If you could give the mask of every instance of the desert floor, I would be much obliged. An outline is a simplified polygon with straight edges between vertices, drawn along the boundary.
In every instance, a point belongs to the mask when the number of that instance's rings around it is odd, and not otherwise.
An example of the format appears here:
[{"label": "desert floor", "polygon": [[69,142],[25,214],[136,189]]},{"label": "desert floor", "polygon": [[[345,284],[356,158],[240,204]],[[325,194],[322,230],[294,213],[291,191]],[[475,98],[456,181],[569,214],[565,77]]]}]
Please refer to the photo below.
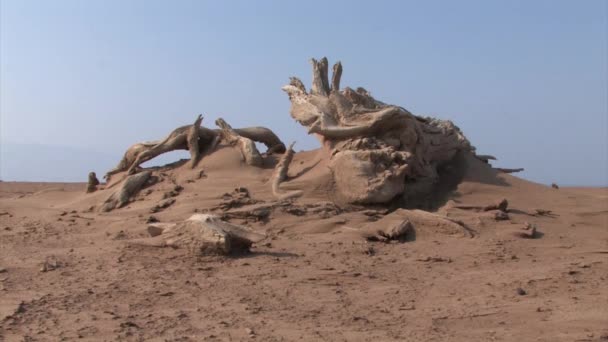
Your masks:
[{"label": "desert floor", "polygon": [[[268,238],[253,247],[250,254],[231,256],[194,256],[181,249],[146,247],[130,244],[129,240],[147,237],[146,223],[151,214],[163,223],[182,220],[195,212],[217,211],[223,195],[243,186],[259,204],[273,201],[268,180],[273,168],[256,169],[243,166],[235,152],[225,148],[203,160],[196,171],[183,167],[162,171],[163,178],[126,207],[102,214],[97,209],[111,189],[84,194],[85,183],[0,183],[0,341],[106,340],[217,341],[592,341],[608,340],[608,188],[553,188],[497,173],[484,165],[470,165],[463,180],[436,209],[437,213],[465,222],[470,231],[456,231],[434,224],[414,224],[415,234],[402,243],[368,242],[357,233],[363,226],[383,224],[383,211],[358,211],[326,205],[327,189],[315,174],[316,164],[314,152],[297,153],[287,186],[305,189],[306,195],[289,206],[275,208],[265,220],[246,218],[230,220],[267,234]],[[456,205],[485,205],[504,198],[509,201],[509,220],[496,221],[491,212],[457,209]],[[149,212],[176,185],[183,187],[174,204],[154,214]],[[539,228],[535,239],[521,237],[526,222]],[[540,216],[535,209],[551,211]]]}]

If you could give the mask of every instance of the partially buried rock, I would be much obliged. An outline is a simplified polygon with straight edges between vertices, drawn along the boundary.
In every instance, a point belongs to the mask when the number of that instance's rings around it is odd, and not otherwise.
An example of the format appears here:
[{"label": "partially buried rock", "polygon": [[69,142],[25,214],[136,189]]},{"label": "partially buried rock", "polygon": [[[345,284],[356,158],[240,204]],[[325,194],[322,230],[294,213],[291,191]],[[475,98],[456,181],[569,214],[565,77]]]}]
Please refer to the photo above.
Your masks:
[{"label": "partially buried rock", "polygon": [[150,211],[151,213],[155,213],[163,210],[175,203],[175,199],[173,198],[167,198],[169,199],[162,200],[157,204],[153,207],[152,207]]},{"label": "partially buried rock", "polygon": [[526,222],[523,227],[521,233],[520,231],[517,235],[523,238],[533,239],[537,237],[537,230],[536,226],[527,222]]},{"label": "partially buried rock", "polygon": [[153,237],[145,239],[131,240],[130,243],[140,245],[158,247],[170,247],[187,249],[191,253],[195,255],[225,255],[248,251],[253,243],[263,240],[266,236],[263,234],[257,233],[246,227],[223,221],[218,216],[203,214],[195,214],[185,221],[177,223],[166,223],[162,224],[156,223],[149,225],[148,230]]},{"label": "partially buried rock", "polygon": [[56,258],[52,257],[48,257],[42,264],[40,270],[40,272],[45,272],[52,271],[60,267],[61,266],[59,262]]},{"label": "partially buried rock", "polygon": [[488,205],[483,208],[483,211],[499,210],[505,212],[509,211],[508,210],[508,202],[506,199],[502,199],[502,200],[494,204]]},{"label": "partially buried rock", "polygon": [[497,211],[495,212],[494,213],[494,218],[496,221],[500,221],[509,220],[509,216],[506,212],[502,211]]},{"label": "partially buried rock", "polygon": [[412,232],[414,228],[412,224],[409,220],[405,220],[395,225],[387,227],[384,229],[379,230],[374,234],[370,234],[365,237],[369,241],[381,241],[385,242],[394,241],[399,241],[403,242],[407,239],[407,234]]}]

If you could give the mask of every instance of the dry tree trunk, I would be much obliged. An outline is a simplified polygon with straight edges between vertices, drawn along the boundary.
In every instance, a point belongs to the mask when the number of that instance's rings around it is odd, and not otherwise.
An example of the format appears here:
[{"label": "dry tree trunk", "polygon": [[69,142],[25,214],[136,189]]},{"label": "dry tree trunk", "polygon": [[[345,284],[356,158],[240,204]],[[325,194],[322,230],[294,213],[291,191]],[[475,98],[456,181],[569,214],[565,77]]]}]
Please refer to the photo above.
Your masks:
[{"label": "dry tree trunk", "polygon": [[337,199],[351,203],[386,203],[398,196],[405,198],[411,184],[432,184],[438,179],[438,168],[451,161],[461,151],[475,151],[459,128],[449,121],[415,116],[400,106],[388,105],[375,99],[363,88],[339,90],[343,68],[340,62],[335,64],[330,85],[328,74],[328,63],[325,57],[319,61],[311,59],[313,75],[312,86],[309,94],[303,83],[295,77],[290,78],[290,84],[283,87],[291,102],[291,115],[295,120],[317,136],[326,150],[326,154],[336,187]]},{"label": "dry tree trunk", "polygon": [[204,214],[195,214],[185,221],[173,224],[161,223],[150,224],[148,230],[152,238],[132,240],[128,242],[133,244],[156,247],[167,247],[182,248],[187,250],[194,255],[216,255],[214,254],[226,255],[238,252],[247,252],[253,243],[263,240],[266,236],[263,234],[257,233],[246,227],[223,221],[216,216]]},{"label": "dry tree trunk", "polygon": [[295,153],[293,149],[295,142],[292,142],[287,149],[278,163],[273,174],[272,179],[272,189],[273,195],[277,197],[279,200],[283,200],[298,197],[304,193],[300,190],[298,190],[287,192],[285,192],[280,189],[280,184],[286,180],[290,164],[292,160]]},{"label": "dry tree trunk", "polygon": [[218,118],[215,122],[217,126],[221,129],[223,139],[233,146],[236,145],[241,152],[247,164],[253,166],[263,166],[263,160],[261,155],[257,149],[254,142],[250,139],[242,136],[237,133],[232,127],[221,118]]},{"label": "dry tree trunk", "polygon": [[103,212],[107,212],[116,208],[120,208],[127,204],[133,196],[135,196],[146,184],[152,175],[152,171],[146,171],[144,172],[130,176],[121,183],[119,188],[115,189],[113,193],[104,201],[104,203],[100,209]]}]

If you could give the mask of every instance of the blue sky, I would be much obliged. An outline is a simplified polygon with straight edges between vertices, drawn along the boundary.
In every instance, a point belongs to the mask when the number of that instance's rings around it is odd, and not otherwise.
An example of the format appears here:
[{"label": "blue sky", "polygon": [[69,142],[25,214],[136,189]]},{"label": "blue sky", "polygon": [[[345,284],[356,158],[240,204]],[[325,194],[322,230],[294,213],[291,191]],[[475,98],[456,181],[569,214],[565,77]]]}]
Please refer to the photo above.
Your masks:
[{"label": "blue sky", "polygon": [[[308,85],[311,79],[308,58],[327,56],[331,63],[340,59],[344,64],[343,86],[363,86],[382,101],[400,105],[417,114],[454,120],[481,153],[495,154],[501,167],[525,167],[521,176],[538,182],[577,185],[608,185],[608,2],[599,0],[571,1],[354,1],[116,1],[49,1],[1,0],[0,7],[0,175],[3,180],[84,180],[87,174],[74,174],[74,168],[50,168],[32,166],[19,148],[43,145],[42,151],[53,150],[57,161],[69,160],[68,166],[82,160],[84,170],[92,169],[101,174],[119,160],[126,147],[138,141],[160,139],[177,126],[192,122],[198,113],[203,113],[209,126],[220,115],[234,126],[264,125],[274,129],[284,141],[297,140],[300,149],[314,149],[318,143],[288,116],[289,101],[280,88],[292,76],[298,76]],[[88,153],[90,160],[81,159]]]}]

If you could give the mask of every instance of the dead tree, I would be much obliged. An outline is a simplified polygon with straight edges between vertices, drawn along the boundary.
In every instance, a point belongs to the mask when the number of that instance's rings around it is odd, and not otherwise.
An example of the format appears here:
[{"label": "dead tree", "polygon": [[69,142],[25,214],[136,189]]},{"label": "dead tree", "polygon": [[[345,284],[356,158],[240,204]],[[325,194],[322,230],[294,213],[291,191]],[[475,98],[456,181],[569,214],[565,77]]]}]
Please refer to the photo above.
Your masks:
[{"label": "dead tree", "polygon": [[470,152],[475,151],[458,127],[450,121],[416,116],[399,106],[385,104],[375,99],[363,88],[339,90],[342,71],[341,62],[334,64],[331,84],[328,75],[328,62],[325,57],[319,61],[312,59],[313,79],[310,93],[299,79],[292,77],[289,85],[283,87],[291,102],[291,116],[299,123],[307,128],[309,133],[317,136],[325,149],[337,192],[341,200],[352,203],[386,203],[398,196],[406,196],[410,183],[431,184],[438,179],[437,168],[449,162],[461,151]]},{"label": "dead tree", "polygon": [[[253,146],[250,156],[252,165],[261,165],[260,154],[255,147],[254,141],[262,143],[267,147],[266,154],[285,153],[285,145],[272,130],[264,127],[254,127],[231,129],[231,134],[226,135],[226,127],[218,129],[211,129],[201,126],[203,116],[199,115],[193,125],[182,126],[175,129],[162,141],[156,141],[137,143],[128,148],[123,157],[116,167],[106,173],[105,177],[108,181],[112,175],[126,171],[130,174],[136,173],[141,164],[165,153],[177,150],[189,150],[191,155],[191,167],[195,167],[203,155],[212,152],[222,139],[233,137],[238,137],[242,140],[247,139],[251,141],[249,147]],[[217,120],[226,123],[221,118]],[[257,151],[258,158],[255,154]]]}]

